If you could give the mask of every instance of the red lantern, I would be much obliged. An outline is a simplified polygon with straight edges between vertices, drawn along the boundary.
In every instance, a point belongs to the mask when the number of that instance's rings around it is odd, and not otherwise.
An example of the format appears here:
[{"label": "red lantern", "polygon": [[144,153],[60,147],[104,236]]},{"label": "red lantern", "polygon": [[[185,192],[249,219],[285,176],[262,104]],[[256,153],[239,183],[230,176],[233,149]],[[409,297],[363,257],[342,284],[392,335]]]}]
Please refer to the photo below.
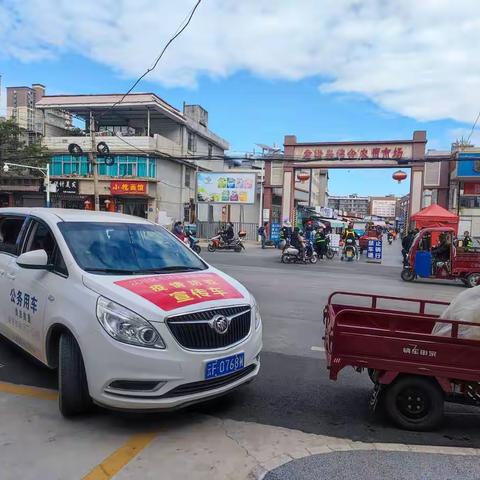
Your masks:
[{"label": "red lantern", "polygon": [[303,182],[307,181],[310,177],[311,176],[307,173],[301,172],[297,174],[297,179],[302,182]]},{"label": "red lantern", "polygon": [[398,181],[398,183],[400,183],[407,178],[407,174],[403,171],[399,170],[395,172],[394,172],[392,176],[393,179]]}]

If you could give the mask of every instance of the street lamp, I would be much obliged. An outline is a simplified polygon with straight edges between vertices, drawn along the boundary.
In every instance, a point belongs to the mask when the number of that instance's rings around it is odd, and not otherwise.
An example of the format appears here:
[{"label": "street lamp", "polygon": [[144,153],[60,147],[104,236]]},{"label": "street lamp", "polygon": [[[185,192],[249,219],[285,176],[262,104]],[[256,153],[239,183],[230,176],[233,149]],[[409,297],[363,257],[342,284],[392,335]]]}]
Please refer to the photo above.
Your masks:
[{"label": "street lamp", "polygon": [[26,168],[40,171],[43,175],[45,179],[43,184],[46,184],[46,201],[47,207],[50,207],[50,165],[51,164],[47,163],[46,167],[39,167],[27,165],[12,163],[8,162],[4,162],[3,166],[3,170],[6,174],[9,171],[10,167]]}]

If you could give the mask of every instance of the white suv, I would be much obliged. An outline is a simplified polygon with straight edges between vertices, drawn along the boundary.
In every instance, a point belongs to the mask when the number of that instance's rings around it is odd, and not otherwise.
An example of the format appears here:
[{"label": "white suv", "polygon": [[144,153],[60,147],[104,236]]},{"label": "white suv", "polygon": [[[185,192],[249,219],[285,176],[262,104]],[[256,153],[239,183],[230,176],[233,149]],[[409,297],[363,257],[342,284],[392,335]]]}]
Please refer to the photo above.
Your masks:
[{"label": "white suv", "polygon": [[141,410],[173,408],[219,396],[254,378],[259,371],[262,342],[261,319],[255,299],[241,284],[207,264],[167,230],[140,218],[110,213],[36,208],[0,209],[0,294],[3,302],[0,311],[0,333],[48,366],[59,370],[59,408],[65,417],[85,412],[93,402],[112,408]]}]

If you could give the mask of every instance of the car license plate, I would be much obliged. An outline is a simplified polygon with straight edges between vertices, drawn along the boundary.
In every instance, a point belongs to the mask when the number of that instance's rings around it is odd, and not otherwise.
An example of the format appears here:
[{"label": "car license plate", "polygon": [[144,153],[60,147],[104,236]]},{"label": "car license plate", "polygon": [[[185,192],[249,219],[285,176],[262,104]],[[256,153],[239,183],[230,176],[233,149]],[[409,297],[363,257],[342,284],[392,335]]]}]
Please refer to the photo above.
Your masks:
[{"label": "car license plate", "polygon": [[242,369],[244,368],[244,353],[240,353],[235,355],[214,360],[207,362],[205,372],[205,379],[209,379],[218,377],[226,375]]}]

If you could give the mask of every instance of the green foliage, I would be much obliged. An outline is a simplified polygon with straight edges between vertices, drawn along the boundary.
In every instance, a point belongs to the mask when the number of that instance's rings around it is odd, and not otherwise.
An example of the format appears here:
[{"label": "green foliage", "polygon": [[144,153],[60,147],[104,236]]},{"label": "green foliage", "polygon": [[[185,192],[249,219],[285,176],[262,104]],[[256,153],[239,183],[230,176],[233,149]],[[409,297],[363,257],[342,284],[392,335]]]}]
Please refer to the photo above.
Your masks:
[{"label": "green foliage", "polygon": [[48,159],[48,149],[41,145],[40,141],[38,141],[28,144],[26,140],[26,133],[16,124],[14,120],[7,120],[0,123],[0,162],[10,162],[36,166],[44,166]]}]

